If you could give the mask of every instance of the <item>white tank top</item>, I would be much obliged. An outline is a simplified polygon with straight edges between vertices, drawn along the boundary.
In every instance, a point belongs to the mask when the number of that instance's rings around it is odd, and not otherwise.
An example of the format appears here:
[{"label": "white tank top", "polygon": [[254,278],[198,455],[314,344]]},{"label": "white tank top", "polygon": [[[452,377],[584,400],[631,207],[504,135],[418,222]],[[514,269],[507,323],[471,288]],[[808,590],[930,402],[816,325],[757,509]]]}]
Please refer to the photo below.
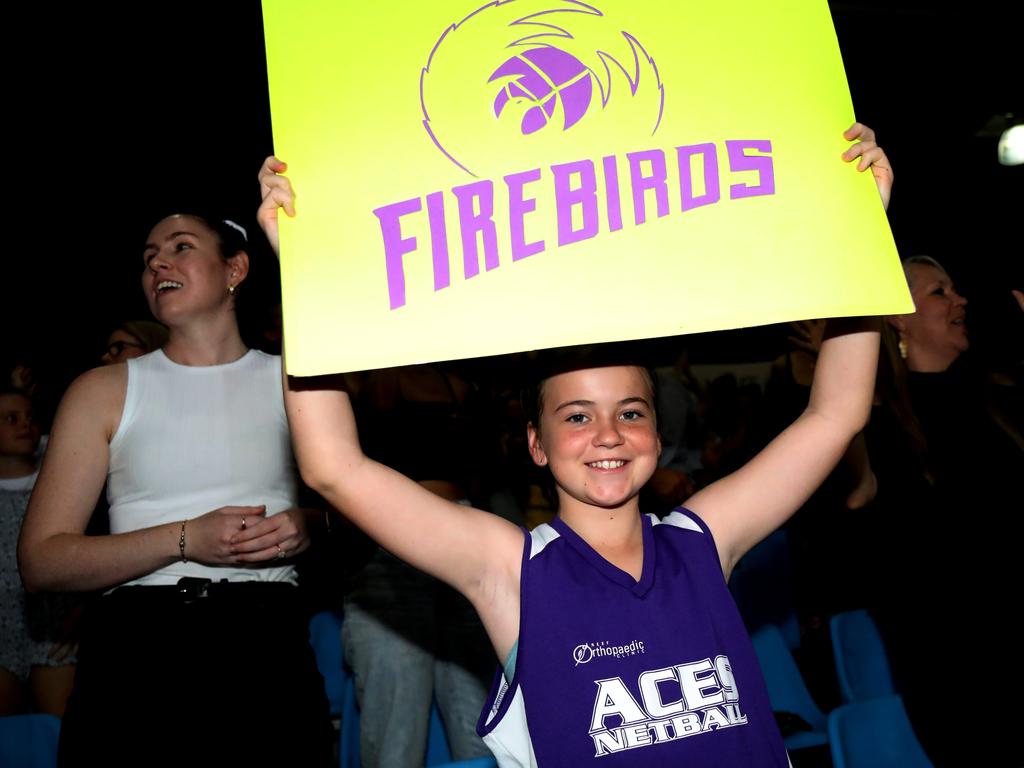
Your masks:
[{"label": "white tank top", "polygon": [[[119,426],[110,444],[110,464],[107,484],[111,533],[120,533],[196,517],[223,506],[266,505],[268,516],[297,505],[297,483],[282,395],[280,359],[252,349],[237,361],[223,365],[203,367],[178,365],[160,350],[128,361],[128,379],[125,403]],[[174,584],[184,576],[236,581],[255,580],[296,582],[292,565],[245,568],[205,566],[196,562],[178,562],[126,583],[150,585]]]}]

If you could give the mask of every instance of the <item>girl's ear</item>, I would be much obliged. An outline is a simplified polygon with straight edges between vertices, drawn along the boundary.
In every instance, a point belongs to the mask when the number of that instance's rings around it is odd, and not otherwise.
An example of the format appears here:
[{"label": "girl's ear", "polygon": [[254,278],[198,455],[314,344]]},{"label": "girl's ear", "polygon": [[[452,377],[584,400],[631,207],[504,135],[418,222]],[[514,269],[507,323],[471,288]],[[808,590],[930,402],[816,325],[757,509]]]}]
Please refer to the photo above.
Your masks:
[{"label": "girl's ear", "polygon": [[537,429],[532,422],[527,424],[527,430],[528,446],[531,457],[537,466],[546,466],[548,462],[547,456],[542,444],[539,433]]}]

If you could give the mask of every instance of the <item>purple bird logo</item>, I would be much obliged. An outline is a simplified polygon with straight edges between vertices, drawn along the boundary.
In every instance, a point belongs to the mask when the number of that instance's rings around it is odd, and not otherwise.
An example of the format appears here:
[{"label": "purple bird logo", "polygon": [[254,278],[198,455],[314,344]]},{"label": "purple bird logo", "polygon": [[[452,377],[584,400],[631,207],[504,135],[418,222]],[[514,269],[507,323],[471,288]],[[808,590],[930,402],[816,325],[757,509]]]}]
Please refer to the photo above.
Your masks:
[{"label": "purple bird logo", "polygon": [[[657,131],[663,114],[665,94],[656,63],[638,39],[599,9],[583,0],[488,0],[459,21],[448,25],[434,44],[420,73],[420,96],[423,128],[437,149],[454,164],[474,177],[513,155],[526,157],[577,137],[566,132],[584,122],[591,135],[600,134],[603,125],[615,125],[619,135],[649,136]],[[523,137],[545,138],[508,145],[509,129]]]},{"label": "purple bird logo", "polygon": [[532,134],[544,127],[554,115],[557,104],[561,102],[564,118],[562,129],[567,130],[578,122],[585,114],[590,105],[593,92],[592,73],[582,62],[570,54],[553,47],[530,49],[510,58],[491,74],[488,83],[507,77],[513,77],[501,89],[494,101],[494,113],[497,118],[510,102],[522,101],[532,105],[523,114],[521,129],[523,134]]}]

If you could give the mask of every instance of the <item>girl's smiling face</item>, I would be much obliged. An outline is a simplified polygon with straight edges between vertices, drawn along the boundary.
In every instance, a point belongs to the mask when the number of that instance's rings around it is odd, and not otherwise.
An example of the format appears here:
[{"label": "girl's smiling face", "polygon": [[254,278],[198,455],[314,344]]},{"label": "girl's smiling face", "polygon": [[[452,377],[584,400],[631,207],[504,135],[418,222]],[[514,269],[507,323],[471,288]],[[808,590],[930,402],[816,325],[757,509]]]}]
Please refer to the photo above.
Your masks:
[{"label": "girl's smiling face", "polygon": [[646,371],[636,366],[613,366],[578,370],[553,376],[544,381],[539,431],[532,423],[528,428],[529,447],[533,460],[540,466],[549,466],[556,480],[561,510],[576,503],[611,509],[635,502],[640,490],[653,474],[661,448],[656,425],[653,389]]}]

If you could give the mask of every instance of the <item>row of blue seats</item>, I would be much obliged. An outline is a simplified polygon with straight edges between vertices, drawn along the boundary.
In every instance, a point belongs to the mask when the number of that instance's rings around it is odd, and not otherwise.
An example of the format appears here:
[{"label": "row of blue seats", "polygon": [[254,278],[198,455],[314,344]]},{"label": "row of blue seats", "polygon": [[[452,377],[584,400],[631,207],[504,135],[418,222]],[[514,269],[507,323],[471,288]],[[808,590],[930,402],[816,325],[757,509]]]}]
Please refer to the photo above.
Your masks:
[{"label": "row of blue seats", "polygon": [[912,730],[902,702],[895,689],[885,648],[875,623],[866,611],[852,611],[835,616],[829,621],[836,675],[842,705],[826,716],[813,701],[790,652],[800,647],[800,634],[794,598],[794,575],[787,532],[780,529],[755,546],[738,564],[730,580],[730,589],[751,636],[767,681],[774,710],[797,715],[810,728],[789,733],[784,742],[790,751],[829,745],[835,768],[925,767],[930,765]]},{"label": "row of blue seats", "polygon": [[[835,768],[927,768],[931,766],[912,731],[900,698],[895,695],[884,647],[870,616],[863,610],[833,617],[831,628],[837,673],[844,704],[826,717],[812,700],[780,629],[770,624],[760,629],[752,637],[775,710],[799,715],[812,729],[791,734],[785,741],[790,751],[829,743]],[[311,641],[327,690],[333,717],[340,719],[340,765],[344,768],[359,768],[359,717],[352,678],[345,668],[340,640],[341,616],[331,611],[314,616],[310,628]],[[51,768],[55,765],[60,720],[48,715],[28,715],[0,718],[0,767]],[[426,766],[460,766],[464,768],[490,768],[496,764],[492,757],[452,764],[445,731],[435,705],[431,715]]]},{"label": "row of blue seats", "polygon": [[[930,763],[914,737],[901,700],[897,695],[879,698],[840,706],[829,715],[827,723],[827,738],[830,744],[834,768],[930,768]],[[0,768],[53,768],[56,764],[56,751],[60,722],[55,716],[37,715],[0,717]],[[492,757],[447,764],[464,768],[488,768],[496,764]],[[358,752],[342,753],[341,765],[358,765]],[[776,692],[769,683],[773,699]],[[798,748],[787,743],[790,749]]]},{"label": "row of blue seats", "polygon": [[856,611],[834,616],[830,625],[837,675],[844,704],[826,716],[812,699],[780,628],[767,624],[752,635],[753,644],[763,671],[774,711],[795,714],[809,726],[811,730],[800,730],[786,737],[786,749],[792,751],[829,744],[834,768],[931,768],[931,764],[913,731],[901,698],[896,694],[884,647],[877,629],[866,611]]}]

